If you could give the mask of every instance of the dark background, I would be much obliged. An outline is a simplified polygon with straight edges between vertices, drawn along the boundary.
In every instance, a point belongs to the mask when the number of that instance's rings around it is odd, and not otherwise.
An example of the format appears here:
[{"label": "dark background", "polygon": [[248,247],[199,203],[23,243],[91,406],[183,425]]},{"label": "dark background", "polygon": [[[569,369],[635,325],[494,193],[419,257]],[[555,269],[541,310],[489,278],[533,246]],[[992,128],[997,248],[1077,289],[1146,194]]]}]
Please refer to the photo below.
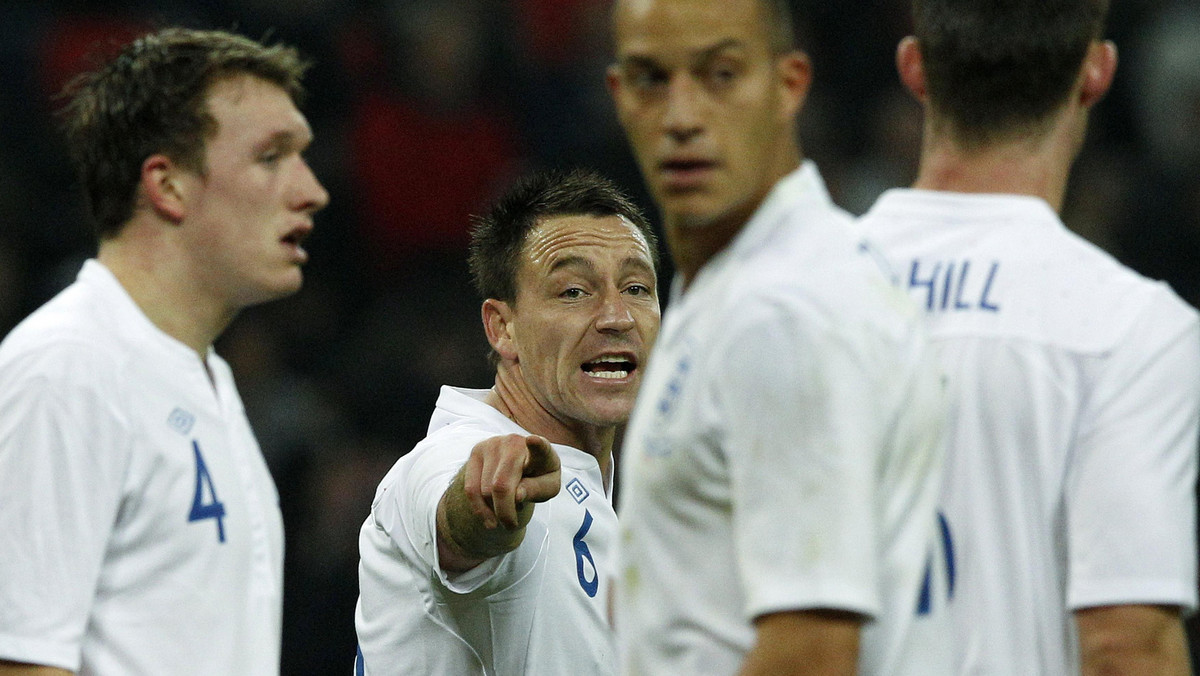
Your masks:
[{"label": "dark background", "polygon": [[[243,312],[217,345],[234,369],[248,413],[279,486],[287,531],[284,674],[348,673],[354,653],[353,610],[356,596],[357,534],[381,475],[422,435],[440,383],[486,388],[491,382],[476,299],[469,287],[464,259],[468,219],[524,171],[567,164],[589,166],[610,175],[654,215],[613,115],[602,78],[608,61],[607,0],[172,0],[111,2],[4,0],[0,7],[0,336],[73,279],[82,260],[95,252],[86,215],[52,117],[54,94],[97,46],[118,44],[148,28],[171,24],[227,29],[296,45],[314,62],[305,110],[317,136],[308,158],[333,200],[318,217],[304,289],[297,296]],[[1094,115],[1090,139],[1074,173],[1064,217],[1068,225],[1148,276],[1166,280],[1193,305],[1200,303],[1200,2],[1176,0],[1118,0],[1112,10],[1109,33],[1122,52],[1116,86]],[[805,150],[821,167],[836,201],[858,214],[884,189],[909,183],[915,174],[921,111],[897,85],[893,64],[894,45],[907,31],[907,3],[902,0],[794,0],[817,79],[800,125]]]}]

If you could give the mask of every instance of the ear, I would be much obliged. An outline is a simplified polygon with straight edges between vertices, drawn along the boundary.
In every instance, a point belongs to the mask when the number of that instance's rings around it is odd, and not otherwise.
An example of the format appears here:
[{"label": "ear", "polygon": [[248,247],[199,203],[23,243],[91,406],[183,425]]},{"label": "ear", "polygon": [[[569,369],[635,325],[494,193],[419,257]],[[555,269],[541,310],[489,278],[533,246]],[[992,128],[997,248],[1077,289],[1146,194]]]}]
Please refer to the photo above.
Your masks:
[{"label": "ear", "polygon": [[1080,92],[1080,106],[1089,107],[1101,100],[1109,90],[1113,81],[1118,59],[1115,43],[1107,41],[1094,41],[1090,46],[1082,67],[1082,84]]},{"label": "ear", "polygon": [[804,51],[794,50],[779,57],[777,63],[783,97],[783,112],[787,119],[793,119],[798,115],[806,100],[813,78],[813,70],[811,60]]},{"label": "ear", "polygon": [[182,183],[182,167],[164,154],[153,154],[142,163],[139,186],[145,199],[156,213],[167,220],[177,223],[183,219],[186,210],[184,196],[185,188]]},{"label": "ear", "polygon": [[483,302],[481,313],[485,331],[489,344],[505,361],[519,361],[512,332],[513,309],[509,303],[494,299],[488,299]]},{"label": "ear", "polygon": [[927,104],[927,87],[922,57],[918,40],[915,36],[907,36],[901,40],[897,47],[896,58],[896,64],[899,78],[903,84],[921,104]]},{"label": "ear", "polygon": [[613,63],[606,68],[605,77],[605,83],[611,98],[616,101],[620,92],[622,81],[619,64]]}]

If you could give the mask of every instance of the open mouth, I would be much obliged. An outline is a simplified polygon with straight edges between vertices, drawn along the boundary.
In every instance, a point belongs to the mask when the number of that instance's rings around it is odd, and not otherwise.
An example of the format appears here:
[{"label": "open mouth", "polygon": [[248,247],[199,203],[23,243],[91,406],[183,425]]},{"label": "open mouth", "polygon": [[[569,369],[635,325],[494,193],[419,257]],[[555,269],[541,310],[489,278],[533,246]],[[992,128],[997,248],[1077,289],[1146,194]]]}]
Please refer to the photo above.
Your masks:
[{"label": "open mouth", "polygon": [[627,356],[617,355],[606,355],[595,360],[584,363],[581,368],[586,373],[593,377],[617,380],[626,378],[636,370],[637,366],[635,362]]},{"label": "open mouth", "polygon": [[292,262],[300,264],[306,263],[308,259],[308,253],[303,249],[302,245],[312,230],[312,226],[308,224],[299,225],[286,233],[279,241],[289,251]]},{"label": "open mouth", "polygon": [[311,231],[311,226],[298,226],[288,232],[285,236],[281,238],[281,242],[293,246],[299,247],[309,235]]}]

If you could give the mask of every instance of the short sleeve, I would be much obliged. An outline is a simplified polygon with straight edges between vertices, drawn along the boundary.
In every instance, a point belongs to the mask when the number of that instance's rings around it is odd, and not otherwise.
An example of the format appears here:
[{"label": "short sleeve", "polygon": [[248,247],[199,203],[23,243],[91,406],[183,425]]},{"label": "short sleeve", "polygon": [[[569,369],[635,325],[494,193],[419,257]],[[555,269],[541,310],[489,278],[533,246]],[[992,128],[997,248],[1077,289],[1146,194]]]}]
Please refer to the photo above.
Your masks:
[{"label": "short sleeve", "polygon": [[877,530],[874,482],[882,419],[872,377],[858,342],[820,322],[803,321],[785,307],[764,307],[751,314],[745,313],[728,335],[729,342],[716,351],[722,362],[711,395],[727,426],[724,444],[732,487],[732,514],[736,551],[748,620],[769,612],[829,607],[873,616],[879,609]]},{"label": "short sleeve", "polygon": [[[397,473],[374,509],[376,522],[383,526],[391,538],[405,537],[419,558],[424,573],[438,580],[447,590],[459,594],[470,593],[503,582],[498,579],[512,564],[513,554],[494,557],[469,570],[459,573],[450,573],[442,569],[438,561],[436,516],[439,503],[454,477],[466,461],[475,444],[492,435],[476,430],[444,430],[439,434],[426,439],[412,452],[414,456],[402,460],[404,471]],[[527,527],[525,543],[533,541],[545,529],[538,518],[538,511],[545,511],[546,505],[541,505],[535,512],[535,518]]]},{"label": "short sleeve", "polygon": [[1069,471],[1066,502],[1069,538],[1068,605],[1073,609],[1107,604],[1146,603],[1177,605],[1189,610],[1196,608],[1196,511],[1195,492],[1200,413],[1200,331],[1194,314],[1160,302],[1156,312],[1147,312],[1123,341],[1093,365],[1096,375]]},{"label": "short sleeve", "polygon": [[81,644],[110,535],[121,503],[129,451],[124,421],[116,413],[116,390],[106,387],[103,378],[77,376],[95,372],[100,362],[72,350],[54,350],[9,361],[0,371],[0,509],[0,641],[0,658],[74,669],[79,667]]}]

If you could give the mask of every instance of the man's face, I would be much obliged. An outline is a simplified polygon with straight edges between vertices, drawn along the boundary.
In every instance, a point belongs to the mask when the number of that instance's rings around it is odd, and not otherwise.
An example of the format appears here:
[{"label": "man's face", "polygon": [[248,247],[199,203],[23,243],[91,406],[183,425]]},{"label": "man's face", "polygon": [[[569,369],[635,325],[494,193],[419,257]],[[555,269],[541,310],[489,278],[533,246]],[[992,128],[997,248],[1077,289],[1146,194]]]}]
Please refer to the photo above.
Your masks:
[{"label": "man's face", "polygon": [[182,223],[196,269],[195,276],[210,294],[232,310],[295,293],[302,283],[301,267],[308,257],[301,244],[313,228],[312,214],[327,204],[328,196],[301,155],[312,139],[311,129],[284,89],[252,76],[241,76],[216,82],[209,91],[208,110],[217,123],[217,133],[206,141],[204,175],[185,173],[185,215]]},{"label": "man's face", "polygon": [[569,428],[582,423],[609,428],[628,420],[647,359],[659,327],[660,310],[650,249],[643,235],[626,220],[616,216],[560,216],[544,219],[528,234],[517,276],[517,298],[510,308],[507,330],[523,382],[540,407]]},{"label": "man's face", "polygon": [[777,180],[796,165],[793,121],[807,91],[809,74],[807,59],[797,51],[781,56],[772,47],[765,17],[758,0],[618,0],[614,15],[616,61],[606,77],[620,119],[643,174],[668,227],[703,227],[719,221],[748,218]]}]

